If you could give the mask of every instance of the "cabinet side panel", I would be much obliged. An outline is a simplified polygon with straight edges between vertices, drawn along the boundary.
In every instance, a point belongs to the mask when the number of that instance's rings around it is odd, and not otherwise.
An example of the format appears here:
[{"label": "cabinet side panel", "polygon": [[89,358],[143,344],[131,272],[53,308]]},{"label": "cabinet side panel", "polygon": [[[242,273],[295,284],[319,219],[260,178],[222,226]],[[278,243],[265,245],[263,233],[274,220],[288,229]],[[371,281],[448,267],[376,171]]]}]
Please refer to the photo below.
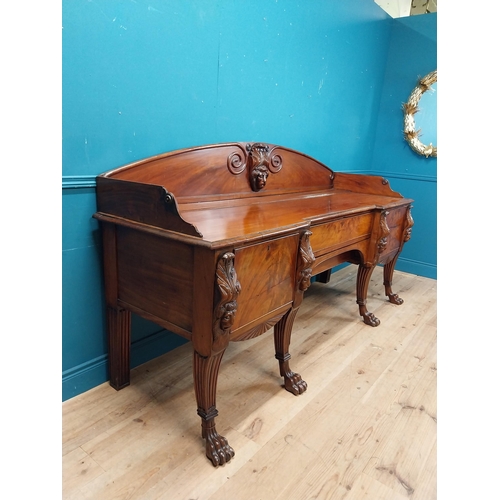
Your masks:
[{"label": "cabinet side panel", "polygon": [[402,234],[404,227],[407,209],[407,205],[396,209],[388,210],[387,218],[386,219],[390,232],[387,237],[387,243],[381,257],[381,261],[385,261],[388,256],[400,250],[402,243]]},{"label": "cabinet side panel", "polygon": [[129,228],[119,227],[117,235],[118,261],[118,299],[139,308],[147,312],[172,323],[188,331],[192,330],[193,274],[193,251],[190,246],[162,237],[133,230]]}]

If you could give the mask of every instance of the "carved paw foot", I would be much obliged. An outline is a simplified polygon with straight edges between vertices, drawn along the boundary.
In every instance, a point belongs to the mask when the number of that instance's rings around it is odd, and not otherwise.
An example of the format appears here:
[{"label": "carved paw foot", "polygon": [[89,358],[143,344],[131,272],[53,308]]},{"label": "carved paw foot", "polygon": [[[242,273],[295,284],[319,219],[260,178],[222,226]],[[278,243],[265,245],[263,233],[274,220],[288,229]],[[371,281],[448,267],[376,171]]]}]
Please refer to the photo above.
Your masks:
[{"label": "carved paw foot", "polygon": [[223,465],[231,460],[231,459],[235,454],[233,448],[228,443],[227,439],[219,434],[214,429],[207,432],[206,438],[206,456],[211,460],[214,467],[218,467],[219,465]]},{"label": "carved paw foot", "polygon": [[374,316],[374,314],[370,312],[366,312],[368,313],[363,314],[363,319],[365,324],[370,325],[368,326],[376,327],[380,325],[380,320]]},{"label": "carved paw foot", "polygon": [[399,305],[403,304],[404,300],[397,295],[399,294],[391,293],[388,296],[389,301],[393,304]]},{"label": "carved paw foot", "polygon": [[300,374],[289,371],[284,375],[285,389],[295,395],[301,394],[305,392],[307,388],[307,383],[301,378]]}]

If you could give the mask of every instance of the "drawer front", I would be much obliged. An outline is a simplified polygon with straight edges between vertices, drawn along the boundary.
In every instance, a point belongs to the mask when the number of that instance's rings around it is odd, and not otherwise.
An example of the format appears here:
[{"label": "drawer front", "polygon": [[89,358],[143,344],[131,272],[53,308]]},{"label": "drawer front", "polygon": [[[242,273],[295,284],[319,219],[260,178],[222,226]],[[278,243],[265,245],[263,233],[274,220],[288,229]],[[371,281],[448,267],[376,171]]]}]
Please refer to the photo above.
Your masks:
[{"label": "drawer front", "polygon": [[347,217],[327,223],[316,225],[311,228],[312,234],[310,240],[313,252],[317,255],[343,247],[347,246],[357,241],[370,238],[372,228],[373,214],[364,214],[350,217]]},{"label": "drawer front", "polygon": [[236,249],[234,263],[236,274],[241,287],[241,291],[238,298],[238,308],[232,329],[233,331],[292,301],[295,287],[295,272],[299,242],[299,233],[293,235]]}]

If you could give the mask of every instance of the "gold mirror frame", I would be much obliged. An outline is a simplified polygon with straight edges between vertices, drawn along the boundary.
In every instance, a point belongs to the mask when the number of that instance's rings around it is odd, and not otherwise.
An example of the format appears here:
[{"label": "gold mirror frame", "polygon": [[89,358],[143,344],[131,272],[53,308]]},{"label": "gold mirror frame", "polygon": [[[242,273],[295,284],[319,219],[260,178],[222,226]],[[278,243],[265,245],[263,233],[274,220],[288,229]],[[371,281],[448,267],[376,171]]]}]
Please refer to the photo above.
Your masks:
[{"label": "gold mirror frame", "polygon": [[415,122],[414,115],[419,111],[418,104],[423,94],[431,89],[432,84],[437,83],[437,70],[436,70],[423,77],[410,95],[408,101],[403,104],[404,118],[404,136],[413,151],[428,158],[429,157],[437,157],[437,147],[433,146],[432,143],[428,145],[423,144],[419,139],[422,130],[415,130]]}]

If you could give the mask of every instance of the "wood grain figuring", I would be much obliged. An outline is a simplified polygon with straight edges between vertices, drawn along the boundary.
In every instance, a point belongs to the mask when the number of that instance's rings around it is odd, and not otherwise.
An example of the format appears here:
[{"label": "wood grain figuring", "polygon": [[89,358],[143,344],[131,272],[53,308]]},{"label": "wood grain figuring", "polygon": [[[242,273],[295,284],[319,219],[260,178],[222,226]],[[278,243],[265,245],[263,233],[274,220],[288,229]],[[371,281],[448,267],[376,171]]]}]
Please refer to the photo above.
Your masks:
[{"label": "wood grain figuring", "polygon": [[225,202],[211,204],[210,209],[205,205],[199,206],[195,204],[188,206],[180,204],[179,208],[181,215],[199,229],[205,238],[212,241],[229,240],[237,238],[243,234],[250,235],[311,220],[315,222],[330,221],[334,212],[339,217],[366,212],[382,205],[391,206],[403,202],[398,198],[386,197],[375,195],[363,195],[355,193],[333,192],[329,191],[315,196],[293,194],[286,198],[278,197],[267,197],[263,200],[249,200],[244,204],[240,202],[229,205]]},{"label": "wood grain figuring", "polygon": [[293,366],[307,381],[307,391],[296,397],[284,390],[274,354],[274,338],[271,332],[245,342],[229,343],[221,362],[217,382],[218,429],[236,451],[235,457],[217,469],[207,466],[193,391],[193,351],[189,343],[132,370],[131,385],[118,392],[105,383],[62,404],[62,497],[66,500],[152,499],[245,500],[257,499],[300,500],[307,498],[338,500],[437,499],[437,427],[436,280],[394,271],[393,284],[406,298],[404,308],[384,302],[383,268],[375,268],[371,281],[373,309],[382,322],[377,329],[352,320],[352,304],[358,266],[351,265],[335,273],[328,284],[312,283],[295,318],[291,351]]},{"label": "wood grain figuring", "polygon": [[[175,192],[179,202],[202,199],[225,199],[251,195],[248,170],[249,158],[248,144],[226,144],[205,146],[167,153],[137,162],[124,168],[120,168],[105,174],[107,180],[115,179],[124,181],[143,182],[164,186],[169,191]],[[269,157],[281,156],[283,167],[280,172],[272,173],[270,182],[266,187],[266,194],[274,194],[286,191],[294,192],[332,187],[331,171],[324,165],[306,155],[281,147],[269,145]],[[228,164],[241,165],[235,169],[228,168]],[[307,176],[302,175],[305,167],[310,174]],[[200,173],[200,165],[204,166]],[[239,170],[240,174],[232,173]],[[226,175],[229,171],[233,175]]]},{"label": "wood grain figuring", "polygon": [[163,238],[134,231],[120,227],[118,231],[118,238],[119,296],[120,300],[149,312],[162,319],[166,319],[186,330],[191,332],[193,312],[192,308],[193,286],[193,249],[186,245],[175,241],[167,241]]},{"label": "wood grain figuring", "polygon": [[[235,267],[239,281],[243,284],[239,300],[239,310],[232,329],[236,332],[238,328],[247,324],[252,320],[260,317],[284,304],[292,303],[295,284],[295,266],[291,267],[288,263],[297,261],[298,234],[265,242],[235,250]],[[259,276],[257,279],[255,269],[259,269]]]},{"label": "wood grain figuring", "polygon": [[373,218],[372,214],[365,214],[363,215],[355,216],[343,218],[337,221],[313,226],[311,241],[316,256],[320,256],[327,251],[331,252],[337,249],[351,245],[365,239],[369,239],[372,231]]},{"label": "wood grain figuring", "polygon": [[134,312],[192,341],[194,382],[206,456],[215,467],[228,463],[235,454],[234,449],[216,428],[216,386],[223,355],[232,340],[254,339],[274,326],[275,354],[285,389],[295,395],[305,394],[308,384],[290,366],[293,325],[314,273],[322,273],[322,281],[327,283],[331,267],[344,262],[357,263],[356,302],[365,324],[374,327],[382,323],[367,306],[370,278],[377,264],[384,264],[383,285],[390,305],[401,305],[404,300],[391,288],[397,258],[411,235],[410,200],[393,191],[384,178],[354,174],[338,174],[311,157],[284,147],[265,143],[228,143],[196,147],[157,155],[97,176],[97,213],[93,216],[101,222],[103,233],[104,279],[108,311],[109,365],[111,385],[119,390],[130,383],[130,313]]},{"label": "wood grain figuring", "polygon": [[394,192],[390,187],[389,182],[385,179],[379,176],[369,176],[356,174],[342,173],[336,173],[334,180],[334,187],[339,190],[369,194],[379,194],[387,196],[393,196],[402,197],[399,193]]},{"label": "wood grain figuring", "polygon": [[200,233],[195,227],[183,220],[179,213],[175,200],[172,196],[164,187],[139,183],[116,181],[108,179],[104,183],[99,176],[96,181],[96,188],[99,212],[107,213],[130,220],[199,237]]}]

